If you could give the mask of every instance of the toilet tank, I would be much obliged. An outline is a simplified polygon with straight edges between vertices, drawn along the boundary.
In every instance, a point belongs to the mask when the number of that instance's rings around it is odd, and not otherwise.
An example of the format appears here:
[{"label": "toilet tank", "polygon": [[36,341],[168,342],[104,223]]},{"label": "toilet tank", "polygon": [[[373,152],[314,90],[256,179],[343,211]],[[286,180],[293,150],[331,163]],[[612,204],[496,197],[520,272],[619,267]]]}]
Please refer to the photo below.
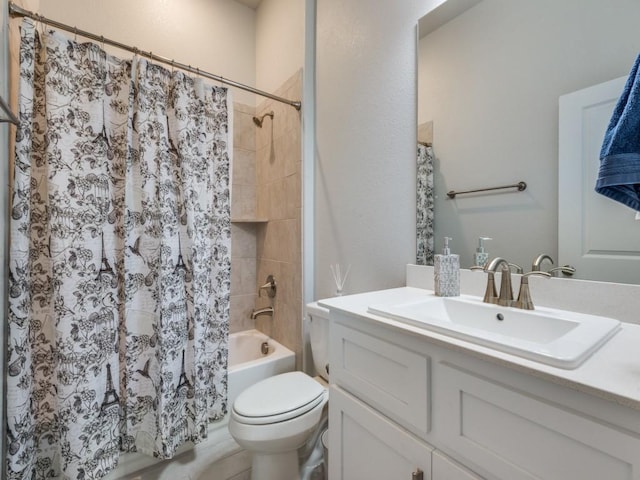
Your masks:
[{"label": "toilet tank", "polygon": [[315,370],[317,374],[327,381],[329,377],[328,354],[329,356],[329,310],[318,305],[316,301],[306,305],[306,312],[309,324],[309,333],[310,343]]}]

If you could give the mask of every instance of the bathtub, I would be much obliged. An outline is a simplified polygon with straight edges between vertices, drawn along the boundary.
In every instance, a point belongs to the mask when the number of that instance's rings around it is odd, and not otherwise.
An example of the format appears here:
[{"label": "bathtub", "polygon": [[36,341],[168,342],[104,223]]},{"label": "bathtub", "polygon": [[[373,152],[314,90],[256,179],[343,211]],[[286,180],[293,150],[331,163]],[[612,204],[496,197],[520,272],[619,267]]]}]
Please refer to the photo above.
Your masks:
[{"label": "bathtub", "polygon": [[[159,461],[145,455],[132,453],[121,455],[119,465],[105,480],[173,480],[177,478],[195,478],[203,480],[210,480],[227,477],[228,465],[215,466],[218,459],[228,462],[230,455],[239,457],[233,462],[234,468],[250,468],[250,459],[231,437],[228,431],[228,413],[224,419],[210,425],[208,439],[195,446],[189,444],[182,447],[172,460]],[[295,353],[256,329],[229,334],[228,379],[228,411],[232,408],[233,402],[242,391],[262,379],[282,373],[295,370]],[[262,354],[262,345],[265,341],[269,347],[266,354]]]},{"label": "bathtub", "polygon": [[[228,380],[228,399],[229,411],[237,395],[250,386],[262,379],[275,375],[295,370],[295,353],[257,330],[248,330],[229,335]],[[262,354],[262,345],[265,341],[269,345],[267,354]]]}]

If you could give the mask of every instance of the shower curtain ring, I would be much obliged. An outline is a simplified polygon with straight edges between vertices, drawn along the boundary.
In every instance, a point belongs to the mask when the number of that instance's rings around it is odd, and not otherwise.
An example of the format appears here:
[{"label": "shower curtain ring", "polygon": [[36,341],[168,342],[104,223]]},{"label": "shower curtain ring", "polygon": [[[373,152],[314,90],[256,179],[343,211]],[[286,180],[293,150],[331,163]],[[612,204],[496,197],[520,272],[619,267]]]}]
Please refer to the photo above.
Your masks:
[{"label": "shower curtain ring", "polygon": [[74,26],[74,41],[77,42],[77,30],[78,32],[77,26]]}]

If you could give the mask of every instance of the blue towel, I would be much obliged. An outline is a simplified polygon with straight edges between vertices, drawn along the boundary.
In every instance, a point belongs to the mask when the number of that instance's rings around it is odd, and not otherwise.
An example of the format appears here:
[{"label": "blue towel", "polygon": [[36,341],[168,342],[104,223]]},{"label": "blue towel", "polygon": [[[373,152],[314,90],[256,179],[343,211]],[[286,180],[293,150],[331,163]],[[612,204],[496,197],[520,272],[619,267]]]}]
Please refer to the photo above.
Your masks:
[{"label": "blue towel", "polygon": [[599,193],[628,206],[636,211],[640,211],[640,54],[631,71],[622,94],[615,108],[605,135],[600,155],[600,168],[595,190]]}]

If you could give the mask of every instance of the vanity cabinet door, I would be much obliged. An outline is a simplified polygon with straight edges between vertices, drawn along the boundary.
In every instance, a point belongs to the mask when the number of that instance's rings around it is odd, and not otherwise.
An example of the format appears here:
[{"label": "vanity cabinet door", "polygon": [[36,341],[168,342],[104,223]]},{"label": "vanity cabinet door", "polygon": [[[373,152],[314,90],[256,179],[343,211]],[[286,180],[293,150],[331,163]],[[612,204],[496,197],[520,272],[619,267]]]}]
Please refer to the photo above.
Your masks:
[{"label": "vanity cabinet door", "polygon": [[434,387],[435,397],[434,430],[438,432],[439,446],[453,452],[461,461],[492,480],[640,480],[640,438],[629,432],[574,410],[543,399],[545,392],[539,392],[541,398],[519,390],[486,376],[450,364],[440,363],[438,381]]},{"label": "vanity cabinet door", "polygon": [[430,358],[424,354],[412,351],[401,345],[394,343],[388,338],[381,338],[350,327],[339,321],[331,324],[330,358],[331,382],[336,384],[415,434],[425,439],[429,431],[430,393],[429,389],[430,377]]},{"label": "vanity cabinet door", "polygon": [[432,476],[433,480],[484,480],[464,467],[456,463],[437,450],[432,452]]},{"label": "vanity cabinet door", "polygon": [[329,414],[329,480],[431,480],[431,447],[339,388],[332,386],[330,393],[331,404]]}]

